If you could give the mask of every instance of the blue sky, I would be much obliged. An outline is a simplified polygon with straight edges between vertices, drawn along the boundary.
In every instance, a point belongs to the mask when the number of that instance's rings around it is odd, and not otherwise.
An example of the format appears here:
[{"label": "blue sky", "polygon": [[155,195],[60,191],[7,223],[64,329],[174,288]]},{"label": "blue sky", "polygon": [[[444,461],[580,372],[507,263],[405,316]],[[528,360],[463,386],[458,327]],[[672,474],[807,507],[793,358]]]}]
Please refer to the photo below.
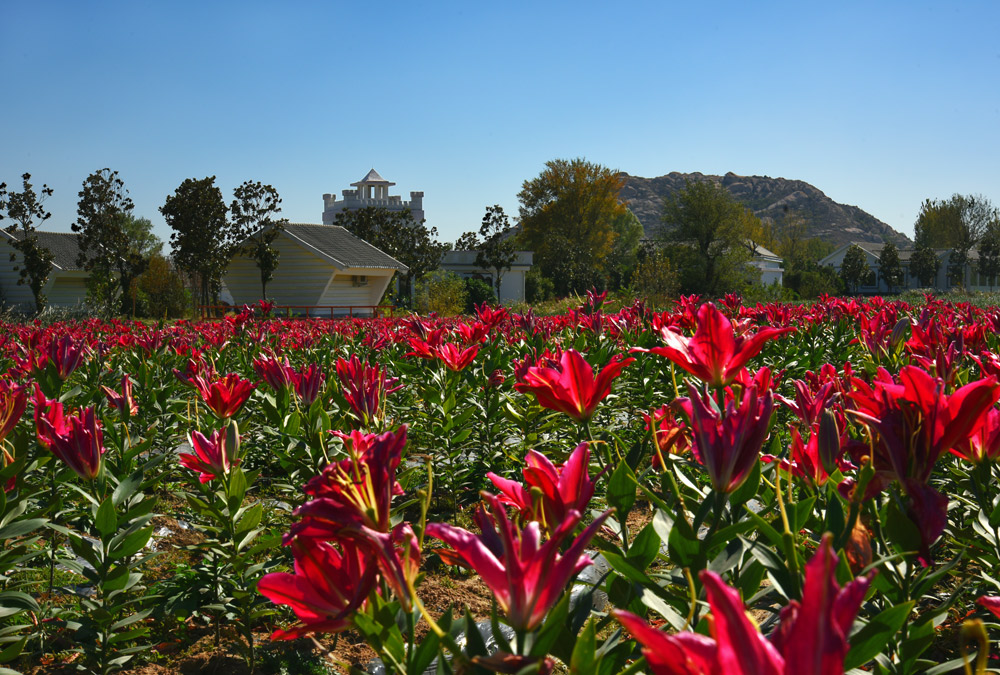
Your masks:
[{"label": "blue sky", "polygon": [[910,236],[922,199],[974,193],[1000,203],[1000,2],[847,2],[827,3],[353,2],[24,2],[0,1],[0,65],[4,84],[0,116],[0,180],[18,189],[23,171],[54,189],[46,229],[67,231],[76,216],[77,194],[86,175],[106,166],[121,172],[138,212],[154,221],[159,237],[170,237],[158,208],[184,179],[215,175],[228,203],[236,186],[248,178],[275,185],[283,198],[283,215],[296,222],[320,222],[324,192],[339,193],[374,167],[395,185],[394,195],[424,190],[427,220],[447,241],[478,227],[486,206],[498,203],[514,216],[521,182],[537,176],[549,159],[580,157],[647,178],[673,171],[777,176],[808,181],[839,202],[856,205]]}]

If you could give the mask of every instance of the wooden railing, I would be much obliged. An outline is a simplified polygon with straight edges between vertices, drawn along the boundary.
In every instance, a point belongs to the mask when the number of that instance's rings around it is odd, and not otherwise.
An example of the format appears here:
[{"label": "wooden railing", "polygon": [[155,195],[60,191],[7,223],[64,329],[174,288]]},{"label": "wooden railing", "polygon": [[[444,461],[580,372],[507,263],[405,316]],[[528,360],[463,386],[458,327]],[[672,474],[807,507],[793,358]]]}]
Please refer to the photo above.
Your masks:
[{"label": "wooden railing", "polygon": [[[290,311],[292,316],[308,318],[353,318],[356,311],[370,317],[394,316],[395,306],[391,305],[272,305],[270,315],[276,317],[286,316]],[[229,305],[199,305],[201,319],[210,319],[221,318],[228,312],[239,312],[242,307]],[[258,305],[253,308],[259,309]]]}]

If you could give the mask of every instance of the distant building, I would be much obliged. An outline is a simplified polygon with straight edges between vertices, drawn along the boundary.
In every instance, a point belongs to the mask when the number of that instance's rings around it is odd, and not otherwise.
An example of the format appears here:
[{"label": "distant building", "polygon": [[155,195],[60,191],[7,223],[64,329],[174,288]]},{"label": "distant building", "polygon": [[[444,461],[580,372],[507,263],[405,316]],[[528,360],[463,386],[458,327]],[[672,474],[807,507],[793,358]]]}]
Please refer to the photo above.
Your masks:
[{"label": "distant building", "polygon": [[[77,263],[80,252],[79,234],[35,231],[39,246],[48,249],[53,255],[53,267],[43,291],[47,298],[48,307],[71,307],[85,302],[88,273]],[[24,236],[19,230],[13,235],[0,228],[0,304],[26,311],[33,311],[35,307],[34,297],[28,284],[19,285],[20,272],[13,269],[21,264],[21,255],[10,243]],[[10,260],[14,253],[14,261]]]},{"label": "distant building", "polygon": [[[501,304],[508,304],[525,301],[525,274],[530,270],[533,260],[533,251],[517,251],[515,259],[510,268],[502,274],[500,290],[498,299]],[[449,251],[444,253],[440,266],[444,270],[454,273],[465,279],[476,278],[486,282],[495,290],[495,269],[477,267],[475,263],[478,251]]]},{"label": "distant building", "polygon": [[751,241],[748,245],[750,249],[752,257],[749,265],[760,270],[761,274],[760,283],[765,286],[777,285],[781,286],[783,282],[783,269],[782,267],[783,259],[775,253]]},{"label": "distant building", "polygon": [[[949,275],[949,261],[952,249],[935,249],[934,252],[939,261],[938,273],[932,286],[936,290],[946,290],[959,287],[969,290],[987,291],[997,288],[998,284],[990,286],[988,280],[978,273],[978,252],[975,248],[968,252],[968,261],[963,271],[961,282],[953,282]],[[889,292],[889,288],[881,276],[878,266],[879,257],[885,244],[868,242],[851,242],[842,246],[818,262],[822,265],[832,267],[839,273],[844,257],[851,246],[856,245],[865,253],[865,258],[872,272],[871,278],[859,285],[858,292],[862,294],[879,294]],[[895,290],[901,290],[922,287],[919,281],[910,271],[910,261],[915,249],[911,248],[900,248],[898,252],[901,268],[903,272],[903,281]]]},{"label": "distant building", "polygon": [[420,223],[425,219],[422,201],[424,192],[410,192],[410,201],[403,201],[399,195],[389,195],[389,189],[396,183],[384,180],[373,167],[363,179],[351,184],[354,189],[346,189],[342,191],[343,199],[338,201],[334,194],[327,193],[323,195],[324,209],[322,216],[323,224],[330,225],[334,224],[336,215],[344,210],[355,210],[371,207],[382,208],[392,211],[400,211],[409,208],[415,222]]}]

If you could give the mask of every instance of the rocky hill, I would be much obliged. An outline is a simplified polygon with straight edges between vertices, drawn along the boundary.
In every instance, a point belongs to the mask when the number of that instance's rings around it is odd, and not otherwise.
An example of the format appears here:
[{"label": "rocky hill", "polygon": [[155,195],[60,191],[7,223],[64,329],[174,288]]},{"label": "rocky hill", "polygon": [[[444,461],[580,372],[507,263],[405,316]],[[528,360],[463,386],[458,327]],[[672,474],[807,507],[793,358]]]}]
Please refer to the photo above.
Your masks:
[{"label": "rocky hill", "polygon": [[802,181],[762,176],[741,176],[731,173],[721,176],[706,175],[699,173],[685,174],[674,172],[657,178],[644,178],[625,174],[627,181],[620,195],[643,225],[647,235],[651,235],[660,228],[664,200],[685,186],[685,181],[711,180],[724,186],[735,199],[745,205],[764,221],[774,223],[779,227],[790,217],[801,218],[806,227],[807,236],[821,238],[838,246],[849,241],[883,242],[887,237],[898,246],[911,245],[907,237],[858,207],[837,203],[813,186]]}]

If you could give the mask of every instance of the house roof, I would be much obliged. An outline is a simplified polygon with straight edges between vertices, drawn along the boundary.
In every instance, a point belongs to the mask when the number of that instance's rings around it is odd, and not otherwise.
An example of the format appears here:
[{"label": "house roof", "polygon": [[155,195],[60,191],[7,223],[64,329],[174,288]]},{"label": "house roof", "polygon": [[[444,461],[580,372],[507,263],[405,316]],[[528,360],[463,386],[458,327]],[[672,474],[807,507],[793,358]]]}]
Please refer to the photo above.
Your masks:
[{"label": "house roof", "polygon": [[360,186],[363,184],[381,184],[390,186],[394,186],[395,183],[390,182],[381,177],[373,167],[365,177],[358,182],[350,184],[353,186]]},{"label": "house roof", "polygon": [[[84,269],[77,263],[80,252],[79,235],[75,233],[67,233],[43,231],[35,231],[40,246],[46,248],[53,254],[53,263],[56,268],[65,271],[75,271]],[[12,234],[4,230],[0,230],[8,239],[15,239],[19,240],[23,238],[23,231],[19,230]]]},{"label": "house roof", "polygon": [[354,268],[392,269],[402,272],[408,272],[408,267],[369,243],[357,237],[341,226],[316,224],[286,223],[283,229],[286,234],[341,269]]}]

